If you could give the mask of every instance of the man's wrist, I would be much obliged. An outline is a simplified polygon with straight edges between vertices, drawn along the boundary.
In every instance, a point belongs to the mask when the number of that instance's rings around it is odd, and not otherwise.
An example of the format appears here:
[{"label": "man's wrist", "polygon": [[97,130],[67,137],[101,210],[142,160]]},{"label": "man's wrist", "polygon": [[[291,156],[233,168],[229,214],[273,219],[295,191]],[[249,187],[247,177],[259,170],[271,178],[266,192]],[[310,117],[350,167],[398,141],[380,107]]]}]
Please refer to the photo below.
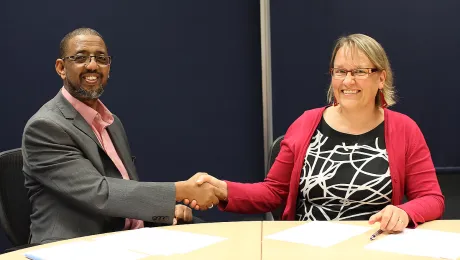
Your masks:
[{"label": "man's wrist", "polygon": [[180,202],[187,198],[186,190],[186,181],[180,181],[175,183],[175,189],[176,201]]}]

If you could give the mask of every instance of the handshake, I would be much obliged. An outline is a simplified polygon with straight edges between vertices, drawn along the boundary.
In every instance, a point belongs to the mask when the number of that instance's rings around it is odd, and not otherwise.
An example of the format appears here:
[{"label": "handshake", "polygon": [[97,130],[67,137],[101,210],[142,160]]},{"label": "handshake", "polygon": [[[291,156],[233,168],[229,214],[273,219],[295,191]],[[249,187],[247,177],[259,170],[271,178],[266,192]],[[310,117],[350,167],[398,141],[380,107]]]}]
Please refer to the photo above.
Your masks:
[{"label": "handshake", "polygon": [[186,181],[175,182],[176,190],[176,202],[182,202],[197,210],[205,210],[210,209],[221,201],[227,201],[227,184],[223,181],[217,179],[207,173],[199,172]]}]

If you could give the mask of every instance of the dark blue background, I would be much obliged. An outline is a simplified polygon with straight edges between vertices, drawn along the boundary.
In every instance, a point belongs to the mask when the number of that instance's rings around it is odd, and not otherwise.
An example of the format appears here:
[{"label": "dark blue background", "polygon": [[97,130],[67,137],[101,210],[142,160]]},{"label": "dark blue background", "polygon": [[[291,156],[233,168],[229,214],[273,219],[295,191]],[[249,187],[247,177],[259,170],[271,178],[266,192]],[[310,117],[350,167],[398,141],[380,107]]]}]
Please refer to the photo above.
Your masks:
[{"label": "dark blue background", "polygon": [[278,136],[284,133],[292,122],[305,110],[325,105],[330,78],[327,73],[331,54],[335,41],[339,36],[355,33],[364,33],[374,38],[382,44],[388,55],[394,71],[395,84],[400,103],[390,108],[408,115],[417,122],[425,136],[436,167],[460,167],[456,147],[460,147],[460,125],[457,114],[460,97],[460,89],[458,68],[460,55],[460,2],[453,0],[438,1],[426,0],[382,1],[317,1],[289,0],[287,1],[271,1],[272,73],[274,135]]},{"label": "dark blue background", "polygon": [[[0,150],[19,147],[23,127],[28,118],[44,103],[55,95],[62,84],[54,69],[60,40],[68,32],[80,26],[93,27],[104,36],[111,55],[115,56],[110,81],[102,100],[123,122],[128,133],[132,149],[137,157],[138,172],[143,181],[174,181],[186,179],[197,171],[207,171],[221,178],[246,182],[260,181],[264,177],[262,124],[259,1],[254,0],[136,1],[104,0],[85,2],[48,0],[39,1],[9,0],[1,3],[0,14],[2,62],[0,62],[2,124]],[[285,0],[271,2],[271,17],[274,137],[283,134],[289,125],[305,110],[326,104],[326,90],[329,83],[328,64],[334,41],[338,36],[353,33],[365,33],[379,41],[387,51],[395,73],[395,83],[400,100],[394,109],[410,116],[419,124],[427,140],[437,167],[459,167],[455,147],[460,147],[459,128],[456,113],[460,92],[457,85],[457,71],[460,41],[460,2],[454,0],[434,1],[423,0],[389,1],[321,1]],[[212,211],[197,214],[209,221],[242,220],[246,216]],[[9,245],[4,237],[0,241],[0,251]]]}]

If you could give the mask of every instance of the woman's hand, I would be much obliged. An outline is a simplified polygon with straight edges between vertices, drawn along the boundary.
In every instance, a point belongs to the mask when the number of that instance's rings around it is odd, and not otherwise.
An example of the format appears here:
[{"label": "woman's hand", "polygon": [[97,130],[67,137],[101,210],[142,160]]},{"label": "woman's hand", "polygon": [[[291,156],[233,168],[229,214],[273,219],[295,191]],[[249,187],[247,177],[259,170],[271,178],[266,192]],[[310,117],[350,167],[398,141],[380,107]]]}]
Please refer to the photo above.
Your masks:
[{"label": "woman's hand", "polygon": [[369,224],[373,224],[380,221],[380,230],[390,233],[397,233],[403,231],[408,225],[410,220],[408,214],[403,210],[397,207],[392,205],[387,205],[384,209],[377,213],[371,216],[369,220]]}]

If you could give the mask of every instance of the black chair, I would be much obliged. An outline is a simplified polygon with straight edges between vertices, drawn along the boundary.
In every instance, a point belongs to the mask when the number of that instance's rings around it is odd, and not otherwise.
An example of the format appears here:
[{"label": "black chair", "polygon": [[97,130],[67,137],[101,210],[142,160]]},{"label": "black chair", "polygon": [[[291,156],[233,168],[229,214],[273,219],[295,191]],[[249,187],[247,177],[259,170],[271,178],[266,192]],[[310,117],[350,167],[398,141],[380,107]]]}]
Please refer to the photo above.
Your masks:
[{"label": "black chair", "polygon": [[437,168],[436,170],[438,179],[442,192],[445,197],[445,210],[443,215],[441,219],[460,219],[460,190],[458,186],[460,182],[460,169],[457,167],[444,167],[442,168]]},{"label": "black chair", "polygon": [[23,163],[21,149],[17,148],[12,150],[5,151],[0,153],[0,224],[6,235],[14,247],[6,250],[6,252],[12,251],[31,246],[31,244],[28,244],[30,231],[30,220],[31,206],[27,195],[27,191],[24,185],[24,176],[22,170]]},{"label": "black chair", "polygon": [[[267,169],[270,169],[274,162],[280,151],[280,146],[281,142],[284,138],[284,135],[281,135],[274,141],[270,149],[269,154]],[[266,220],[281,220],[282,215],[284,211],[285,205],[283,204],[276,209],[271,212],[272,213],[267,213],[265,217]],[[268,174],[268,173],[269,172],[265,173]]]}]

